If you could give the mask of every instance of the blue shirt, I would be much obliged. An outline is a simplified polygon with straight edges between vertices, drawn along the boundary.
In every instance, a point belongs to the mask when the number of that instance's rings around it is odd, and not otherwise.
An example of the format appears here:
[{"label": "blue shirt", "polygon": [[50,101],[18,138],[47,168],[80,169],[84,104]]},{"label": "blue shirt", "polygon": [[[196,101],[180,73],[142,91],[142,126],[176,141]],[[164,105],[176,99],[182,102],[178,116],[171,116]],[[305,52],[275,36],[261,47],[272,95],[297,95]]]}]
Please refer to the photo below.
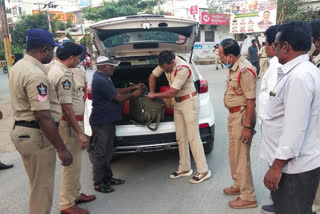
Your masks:
[{"label": "blue shirt", "polygon": [[258,50],[257,46],[255,46],[251,45],[248,49],[248,53],[250,57],[249,61],[252,63],[259,62],[258,55]]},{"label": "blue shirt", "polygon": [[105,125],[110,124],[113,122],[121,120],[121,104],[117,103],[111,99],[116,96],[117,92],[115,87],[112,81],[109,76],[100,72],[96,71],[93,76],[92,85],[92,110],[89,121],[91,125]]}]

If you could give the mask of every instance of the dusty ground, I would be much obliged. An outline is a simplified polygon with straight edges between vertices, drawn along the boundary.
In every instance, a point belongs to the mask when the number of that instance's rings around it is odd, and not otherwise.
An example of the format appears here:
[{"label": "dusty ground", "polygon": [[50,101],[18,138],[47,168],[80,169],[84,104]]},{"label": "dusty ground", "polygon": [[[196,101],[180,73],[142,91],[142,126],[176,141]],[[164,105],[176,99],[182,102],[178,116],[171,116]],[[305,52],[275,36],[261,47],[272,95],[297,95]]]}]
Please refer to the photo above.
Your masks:
[{"label": "dusty ground", "polygon": [[13,120],[12,111],[9,100],[7,99],[0,99],[0,110],[1,110],[3,114],[3,118],[4,119],[0,120],[0,152],[8,152],[13,151],[15,150],[14,146],[11,142],[10,137],[10,131],[12,128],[13,124]]}]

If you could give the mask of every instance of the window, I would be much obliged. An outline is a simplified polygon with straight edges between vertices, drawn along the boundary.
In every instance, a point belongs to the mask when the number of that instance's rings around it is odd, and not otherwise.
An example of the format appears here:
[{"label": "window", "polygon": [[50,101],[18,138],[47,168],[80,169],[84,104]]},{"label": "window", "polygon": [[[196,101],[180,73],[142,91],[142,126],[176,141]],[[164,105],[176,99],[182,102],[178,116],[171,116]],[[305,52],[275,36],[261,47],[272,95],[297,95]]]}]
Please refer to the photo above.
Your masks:
[{"label": "window", "polygon": [[213,42],[215,40],[214,37],[214,31],[205,31],[205,42]]}]

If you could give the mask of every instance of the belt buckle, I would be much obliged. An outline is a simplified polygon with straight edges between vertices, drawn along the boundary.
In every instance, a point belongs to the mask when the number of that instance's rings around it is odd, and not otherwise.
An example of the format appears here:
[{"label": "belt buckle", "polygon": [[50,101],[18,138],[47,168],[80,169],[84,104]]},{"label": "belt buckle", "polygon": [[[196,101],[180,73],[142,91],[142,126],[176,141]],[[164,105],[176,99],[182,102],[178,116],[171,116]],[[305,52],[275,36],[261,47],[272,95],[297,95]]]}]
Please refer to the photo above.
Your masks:
[{"label": "belt buckle", "polygon": [[177,102],[181,102],[180,98],[179,97],[175,97],[175,101]]}]

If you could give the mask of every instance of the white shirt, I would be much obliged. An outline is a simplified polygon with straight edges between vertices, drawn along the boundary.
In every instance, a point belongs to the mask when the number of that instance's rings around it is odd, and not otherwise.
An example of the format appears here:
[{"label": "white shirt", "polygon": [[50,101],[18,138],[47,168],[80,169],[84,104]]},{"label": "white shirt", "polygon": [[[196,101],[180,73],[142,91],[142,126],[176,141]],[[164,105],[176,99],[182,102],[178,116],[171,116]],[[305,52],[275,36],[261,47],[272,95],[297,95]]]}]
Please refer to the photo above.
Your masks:
[{"label": "white shirt", "polygon": [[309,56],[306,54],[298,57],[281,66],[278,71],[277,83],[266,105],[265,112],[263,116],[262,129],[262,139],[260,155],[271,166],[275,159],[286,160],[292,159],[288,163],[282,170],[284,173],[291,174],[306,172],[320,167],[320,71],[309,60]]},{"label": "white shirt", "polygon": [[258,97],[257,114],[257,119],[259,124],[261,125],[262,119],[264,112],[264,108],[270,96],[270,91],[273,90],[276,84],[277,80],[277,76],[278,68],[282,65],[278,62],[278,58],[275,56],[270,59],[270,63],[269,67],[266,72],[263,76],[261,82],[260,88],[260,92]]}]

